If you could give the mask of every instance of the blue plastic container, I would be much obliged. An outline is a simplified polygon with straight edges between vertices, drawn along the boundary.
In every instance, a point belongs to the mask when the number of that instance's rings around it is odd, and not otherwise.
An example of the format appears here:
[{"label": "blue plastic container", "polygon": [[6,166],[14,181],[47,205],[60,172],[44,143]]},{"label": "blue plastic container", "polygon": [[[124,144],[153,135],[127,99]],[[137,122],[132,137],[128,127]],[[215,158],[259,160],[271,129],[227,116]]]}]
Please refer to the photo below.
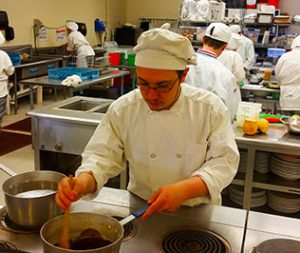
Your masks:
[{"label": "blue plastic container", "polygon": [[21,58],[20,53],[14,52],[8,52],[8,54],[12,62],[13,66],[16,66],[21,64]]},{"label": "blue plastic container", "polygon": [[81,79],[82,80],[94,79],[99,78],[100,75],[99,70],[95,69],[84,68],[66,67],[62,67],[64,68],[57,68],[49,69],[48,72],[48,78],[51,79],[63,80],[69,76],[76,75],[78,75]]}]

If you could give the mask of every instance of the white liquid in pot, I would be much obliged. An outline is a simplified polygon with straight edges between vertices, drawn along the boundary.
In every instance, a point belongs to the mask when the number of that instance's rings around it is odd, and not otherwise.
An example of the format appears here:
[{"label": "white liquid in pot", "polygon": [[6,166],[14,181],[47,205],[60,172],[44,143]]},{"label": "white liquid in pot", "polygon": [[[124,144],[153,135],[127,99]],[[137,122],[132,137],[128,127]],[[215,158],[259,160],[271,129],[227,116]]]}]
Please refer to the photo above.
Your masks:
[{"label": "white liquid in pot", "polygon": [[35,190],[32,190],[24,192],[19,193],[13,196],[16,196],[14,197],[27,198],[34,198],[46,196],[52,194],[56,192],[56,191],[49,189],[39,189]]}]

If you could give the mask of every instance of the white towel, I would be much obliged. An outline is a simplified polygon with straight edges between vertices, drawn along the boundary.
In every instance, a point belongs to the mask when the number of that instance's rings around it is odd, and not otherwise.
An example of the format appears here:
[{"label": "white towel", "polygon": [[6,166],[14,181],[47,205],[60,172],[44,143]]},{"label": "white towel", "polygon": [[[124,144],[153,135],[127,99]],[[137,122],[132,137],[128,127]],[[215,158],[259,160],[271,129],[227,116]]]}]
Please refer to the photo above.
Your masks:
[{"label": "white towel", "polygon": [[82,82],[81,78],[79,77],[81,76],[75,75],[71,75],[73,76],[69,76],[61,82],[61,84],[69,86],[78,84]]}]

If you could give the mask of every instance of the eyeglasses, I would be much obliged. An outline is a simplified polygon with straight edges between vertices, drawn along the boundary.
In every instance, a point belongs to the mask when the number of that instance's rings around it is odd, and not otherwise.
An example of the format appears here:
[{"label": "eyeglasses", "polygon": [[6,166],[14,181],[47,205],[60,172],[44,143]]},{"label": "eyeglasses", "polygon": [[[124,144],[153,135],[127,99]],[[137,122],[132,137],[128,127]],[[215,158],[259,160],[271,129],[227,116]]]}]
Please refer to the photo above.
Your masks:
[{"label": "eyeglasses", "polygon": [[[174,79],[174,82],[164,81],[156,84],[156,87],[152,87],[146,82],[144,80],[138,79],[138,86],[139,86],[141,90],[146,91],[150,91],[148,90],[152,89],[159,93],[165,93],[171,90],[175,85],[179,79],[179,77],[177,77],[175,81]],[[171,82],[171,86],[170,84]]]}]

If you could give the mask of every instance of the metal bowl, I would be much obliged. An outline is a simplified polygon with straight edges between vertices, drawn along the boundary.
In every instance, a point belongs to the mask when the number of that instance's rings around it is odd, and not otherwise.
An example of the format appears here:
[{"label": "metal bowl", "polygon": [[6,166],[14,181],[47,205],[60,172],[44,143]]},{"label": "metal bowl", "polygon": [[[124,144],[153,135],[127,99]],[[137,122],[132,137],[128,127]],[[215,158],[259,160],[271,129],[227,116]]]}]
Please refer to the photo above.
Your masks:
[{"label": "metal bowl", "polygon": [[268,91],[262,90],[254,90],[250,92],[252,93],[252,94],[257,97],[265,97],[270,95],[272,94]]},{"label": "metal bowl", "polygon": [[288,117],[283,117],[285,118],[281,118],[281,122],[287,126],[289,132],[295,134],[300,134],[300,118]]}]

